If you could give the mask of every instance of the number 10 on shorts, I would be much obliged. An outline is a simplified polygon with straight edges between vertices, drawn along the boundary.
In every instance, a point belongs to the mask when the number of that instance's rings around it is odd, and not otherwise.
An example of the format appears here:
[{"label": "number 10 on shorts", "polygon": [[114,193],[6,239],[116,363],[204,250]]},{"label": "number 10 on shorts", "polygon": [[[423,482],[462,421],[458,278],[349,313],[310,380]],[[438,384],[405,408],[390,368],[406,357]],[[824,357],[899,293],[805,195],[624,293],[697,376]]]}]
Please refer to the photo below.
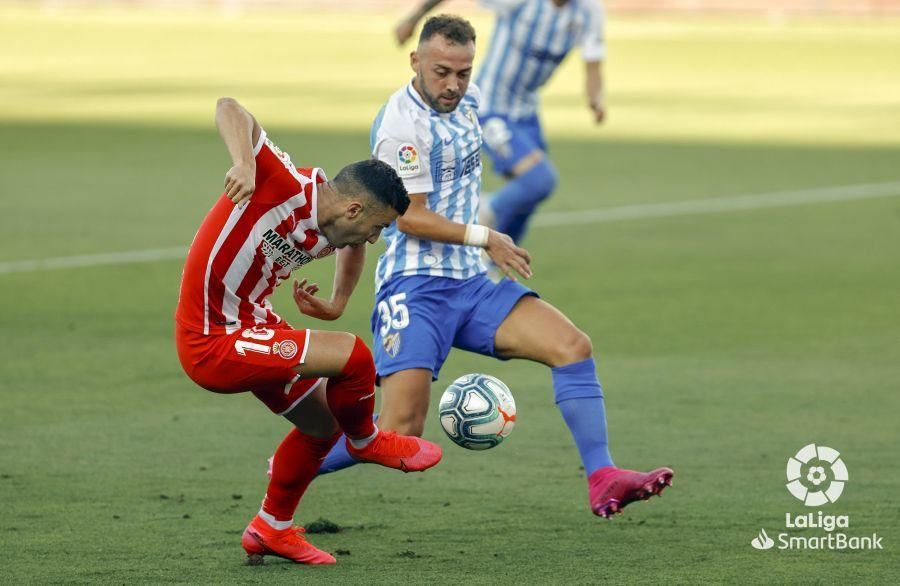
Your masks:
[{"label": "number 10 on shorts", "polygon": [[[235,341],[235,349],[239,355],[246,356],[248,351],[261,354],[271,354],[271,346],[266,344],[261,344],[240,339]],[[257,340],[271,340],[274,336],[274,330],[266,328],[255,328],[243,330],[241,337]]]}]

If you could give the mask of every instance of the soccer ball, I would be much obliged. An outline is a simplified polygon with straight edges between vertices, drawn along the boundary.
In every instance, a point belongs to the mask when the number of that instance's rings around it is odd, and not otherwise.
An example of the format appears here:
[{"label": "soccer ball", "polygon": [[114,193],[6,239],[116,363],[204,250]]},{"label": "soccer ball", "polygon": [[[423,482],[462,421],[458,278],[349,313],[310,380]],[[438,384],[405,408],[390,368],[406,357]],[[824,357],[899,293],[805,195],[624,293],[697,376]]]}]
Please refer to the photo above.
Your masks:
[{"label": "soccer ball", "polygon": [[452,441],[465,448],[473,450],[484,450],[497,446],[512,432],[516,418],[516,406],[511,393],[505,383],[492,376],[478,373],[465,375],[455,380],[442,395],[439,406],[440,420],[442,427]]}]

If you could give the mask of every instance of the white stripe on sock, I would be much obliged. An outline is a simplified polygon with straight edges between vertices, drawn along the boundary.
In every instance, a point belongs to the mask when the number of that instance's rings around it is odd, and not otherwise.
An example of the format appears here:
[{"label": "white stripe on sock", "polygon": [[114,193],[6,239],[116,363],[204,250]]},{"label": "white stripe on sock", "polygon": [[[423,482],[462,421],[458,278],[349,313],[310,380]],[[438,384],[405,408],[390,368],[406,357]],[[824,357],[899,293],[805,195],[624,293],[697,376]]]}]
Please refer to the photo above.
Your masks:
[{"label": "white stripe on sock", "polygon": [[277,530],[282,530],[290,528],[293,524],[293,519],[285,521],[279,521],[272,515],[266,512],[261,508],[259,511],[258,515],[272,527]]},{"label": "white stripe on sock", "polygon": [[373,441],[377,435],[379,430],[376,425],[374,432],[369,436],[365,438],[358,439],[348,438],[352,446],[356,449],[363,449]]}]

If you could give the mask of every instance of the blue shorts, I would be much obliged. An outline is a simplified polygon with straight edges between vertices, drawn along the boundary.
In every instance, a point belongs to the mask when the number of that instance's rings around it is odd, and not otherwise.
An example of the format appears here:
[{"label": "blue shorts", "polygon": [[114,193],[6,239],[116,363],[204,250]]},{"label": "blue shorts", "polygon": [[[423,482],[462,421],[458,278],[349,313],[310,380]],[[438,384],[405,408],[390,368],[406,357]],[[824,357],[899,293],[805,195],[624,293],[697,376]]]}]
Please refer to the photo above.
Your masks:
[{"label": "blue shorts", "polygon": [[482,274],[465,280],[420,275],[395,277],[386,283],[377,294],[371,322],[374,339],[373,345],[375,364],[379,378],[403,370],[418,368],[431,370],[435,381],[452,347],[494,357],[494,341],[497,329],[521,298],[538,295],[521,284],[505,279],[495,284]]},{"label": "blue shorts", "polygon": [[520,120],[511,120],[506,116],[494,114],[487,114],[479,118],[483,131],[484,142],[483,147],[490,157],[496,172],[505,176],[510,176],[514,167],[527,155],[536,150],[548,151],[538,116],[534,115]]}]

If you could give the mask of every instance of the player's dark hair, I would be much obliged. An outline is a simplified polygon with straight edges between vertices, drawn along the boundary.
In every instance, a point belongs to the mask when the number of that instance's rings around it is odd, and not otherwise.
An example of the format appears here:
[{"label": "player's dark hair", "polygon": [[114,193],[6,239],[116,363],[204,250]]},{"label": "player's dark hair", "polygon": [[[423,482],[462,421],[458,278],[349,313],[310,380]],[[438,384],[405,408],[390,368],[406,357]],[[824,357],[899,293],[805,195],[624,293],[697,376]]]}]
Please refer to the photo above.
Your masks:
[{"label": "player's dark hair", "polygon": [[410,203],[407,191],[400,178],[391,166],[379,160],[371,159],[353,163],[345,166],[332,181],[340,193],[348,195],[367,193],[385,206],[392,208],[402,215],[407,209]]},{"label": "player's dark hair", "polygon": [[441,35],[453,43],[461,45],[465,45],[470,42],[474,43],[476,39],[475,29],[470,22],[458,16],[443,14],[428,18],[425,23],[419,38],[419,43],[425,42],[437,34]]}]

